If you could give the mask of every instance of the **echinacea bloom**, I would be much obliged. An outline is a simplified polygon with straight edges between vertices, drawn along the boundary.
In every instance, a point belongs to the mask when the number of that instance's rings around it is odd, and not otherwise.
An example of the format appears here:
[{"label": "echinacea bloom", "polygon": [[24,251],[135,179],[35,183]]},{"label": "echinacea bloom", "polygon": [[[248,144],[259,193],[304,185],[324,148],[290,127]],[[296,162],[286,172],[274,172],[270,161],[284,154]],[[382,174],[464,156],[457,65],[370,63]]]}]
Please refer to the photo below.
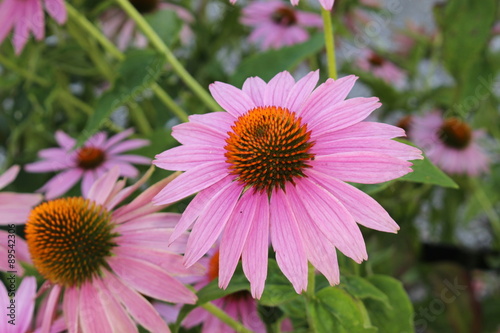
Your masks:
[{"label": "echinacea bloom", "polygon": [[122,141],[134,132],[131,128],[107,139],[106,133],[100,132],[90,138],[81,148],[73,150],[76,140],[70,137],[62,131],[56,131],[55,138],[60,147],[41,150],[38,154],[43,160],[26,165],[25,169],[30,172],[48,172],[63,171],[46,183],[40,190],[45,193],[47,199],[52,199],[65,193],[82,178],[81,188],[84,195],[88,194],[91,186],[98,177],[115,166],[119,166],[121,175],[125,177],[137,177],[139,171],[131,163],[147,165],[151,162],[148,158],[137,155],[122,155],[123,152],[149,145],[149,140],[137,139]]},{"label": "echinacea bloom", "polygon": [[359,55],[355,62],[355,65],[362,70],[370,73],[375,77],[379,78],[389,84],[393,84],[397,87],[403,86],[405,78],[405,74],[403,70],[398,67],[393,63],[374,52],[370,50],[362,50]]},{"label": "echinacea bloom", "polygon": [[[42,199],[42,195],[38,194],[31,194],[7,192],[0,192],[0,225],[5,225],[11,223],[24,223],[32,207],[38,204]],[[14,181],[21,168],[16,165],[11,167],[0,176],[0,190],[2,189]]]},{"label": "echinacea bloom", "polygon": [[454,117],[448,118],[443,118],[440,111],[434,111],[422,116],[414,116],[410,131],[410,137],[414,143],[422,148],[430,160],[447,172],[453,174],[466,174],[472,176],[476,176],[488,170],[489,160],[486,154],[479,144],[478,139],[483,136],[483,132],[479,130],[473,131],[469,125],[464,121]]},{"label": "echinacea bloom", "polygon": [[95,181],[87,196],[55,199],[41,204],[33,210],[26,225],[26,236],[29,250],[35,267],[52,287],[43,317],[42,332],[49,327],[61,293],[63,314],[69,332],[138,332],[137,323],[152,332],[169,332],[168,327],[143,294],[163,301],[177,303],[195,303],[197,297],[173,276],[178,275],[192,275],[199,267],[188,269],[182,265],[182,257],[178,254],[184,250],[185,239],[168,247],[167,240],[179,218],[179,214],[158,212],[163,206],[153,206],[151,199],[164,186],[171,181],[172,176],[150,187],[129,203],[117,208],[115,207],[145,183],[151,171],[135,184],[125,188],[125,180],[118,181],[119,169],[115,167]]},{"label": "echinacea bloom", "polygon": [[[262,333],[266,333],[266,326],[259,316],[257,308],[257,303],[248,291],[243,290],[212,301],[212,303],[225,311],[230,316],[241,323],[253,332]],[[201,333],[207,333],[216,332],[233,333],[237,332],[204,309],[199,307],[188,314],[181,324],[186,328],[189,329],[202,324]],[[190,283],[194,284],[194,289],[200,290],[206,286],[212,281],[218,277],[219,263],[219,252],[217,247],[209,249],[208,256],[202,258],[198,263],[207,269],[203,274],[194,275],[189,278]],[[154,306],[164,318],[176,318],[179,311],[178,307],[173,307],[166,304],[156,303]]]},{"label": "echinacea bloom", "polygon": [[[332,10],[334,4],[334,0],[319,0],[320,3],[323,8],[327,10]],[[299,2],[299,0],[290,0],[290,1],[293,6],[297,6]],[[238,1],[236,0],[230,0],[231,5],[232,4],[234,4]]]},{"label": "echinacea bloom", "polygon": [[[140,48],[144,48],[148,45],[148,40],[141,32],[137,30],[135,21],[128,16],[121,8],[111,8],[103,13],[100,18],[103,32],[107,37],[115,41],[116,45],[120,50],[124,50],[130,45]],[[180,32],[180,41],[185,44],[191,40],[193,34],[188,24],[194,21],[193,16],[184,8],[174,4],[164,3],[160,0],[130,0],[130,3],[143,15],[151,14],[159,10],[173,10],[184,23]]]},{"label": "echinacea bloom", "polygon": [[157,155],[154,164],[164,169],[186,171],[161,191],[153,200],[157,204],[167,204],[199,192],[186,209],[171,238],[172,242],[194,223],[186,248],[185,264],[190,267],[205,254],[221,235],[220,250],[219,286],[226,288],[241,256],[244,272],[251,284],[252,296],[259,298],[262,294],[267,273],[267,262],[269,238],[275,251],[278,265],[299,293],[307,288],[308,259],[333,285],[339,282],[336,248],[359,263],[367,258],[363,237],[356,222],[373,229],[396,233],[398,226],[381,206],[367,194],[344,182],[377,183],[398,178],[411,171],[409,160],[421,158],[421,152],[417,149],[392,140],[392,138],[404,135],[404,131],[394,126],[362,121],[381,105],[376,97],[345,99],[357,79],[353,75],[337,80],[330,79],[315,89],[320,73],[315,70],[296,82],[288,72],[279,73],[267,83],[257,77],[248,78],[244,83],[242,90],[221,82],[210,85],[211,94],[226,112],[190,116],[190,122],[174,126],[172,134],[182,145]]},{"label": "echinacea bloom", "polygon": [[288,46],[304,42],[309,38],[309,34],[305,28],[311,27],[322,28],[323,24],[322,19],[320,15],[297,10],[281,1],[261,1],[251,3],[243,9],[243,16],[240,21],[246,25],[253,27],[253,30],[249,37],[250,42],[259,44],[263,50],[271,48],[279,48],[284,46]]},{"label": "echinacea bloom", "polygon": [[32,32],[36,40],[40,41],[44,38],[45,32],[44,12],[42,6],[48,12],[50,16],[54,18],[57,23],[62,24],[67,20],[67,14],[65,5],[63,0],[3,0],[0,4],[0,44],[3,42],[11,30],[14,30],[12,42],[14,46],[16,54],[20,54],[29,39],[30,31]]},{"label": "echinacea bloom", "polygon": [[[24,333],[33,332],[32,328],[34,323],[33,316],[35,307],[36,287],[36,277],[25,277],[15,291],[15,296],[13,305],[14,309],[11,314],[11,306],[9,294],[3,283],[0,283],[0,313],[3,319],[0,323],[0,332],[7,333]],[[61,332],[66,329],[62,320],[57,320],[49,332],[54,333]],[[12,291],[9,286],[9,291]],[[8,283],[11,283],[8,279]]]}]

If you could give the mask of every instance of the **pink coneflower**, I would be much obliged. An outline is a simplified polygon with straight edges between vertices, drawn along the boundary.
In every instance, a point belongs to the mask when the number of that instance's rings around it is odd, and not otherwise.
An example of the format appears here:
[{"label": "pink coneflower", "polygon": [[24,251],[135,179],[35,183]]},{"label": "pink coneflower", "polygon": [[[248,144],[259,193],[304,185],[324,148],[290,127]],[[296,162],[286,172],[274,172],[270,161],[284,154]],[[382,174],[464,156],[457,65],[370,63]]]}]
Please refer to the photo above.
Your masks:
[{"label": "pink coneflower", "polygon": [[[33,332],[33,316],[35,307],[36,287],[36,277],[25,277],[15,292],[14,312],[12,315],[9,308],[11,298],[8,291],[2,283],[0,283],[0,313],[3,319],[0,323],[0,332],[7,333],[26,333]],[[57,319],[49,332],[56,333],[66,330],[63,320]]]},{"label": "pink coneflower", "polygon": [[429,159],[445,171],[452,174],[467,174],[471,176],[475,176],[488,170],[489,159],[477,141],[483,135],[483,131],[473,131],[468,124],[461,120],[453,117],[444,119],[439,111],[435,111],[419,117],[415,116],[413,120],[410,132],[410,137],[418,146],[422,147]]},{"label": "pink coneflower", "polygon": [[118,181],[119,171],[116,166],[97,180],[92,186],[87,196],[56,199],[42,204],[33,209],[26,225],[27,241],[34,265],[52,288],[49,294],[42,327],[45,332],[50,325],[60,294],[63,293],[62,309],[69,332],[137,332],[137,323],[153,332],[169,332],[168,327],[143,295],[169,302],[193,304],[197,296],[171,275],[190,275],[200,268],[186,269],[181,263],[182,258],[178,253],[184,249],[185,240],[167,247],[167,240],[180,216],[174,213],[158,213],[164,206],[152,206],[151,199],[159,190],[174,178],[170,177],[152,186],[128,204],[114,208],[146,182],[150,172],[134,185],[124,188],[125,180]]},{"label": "pink coneflower", "polygon": [[241,90],[219,81],[209,86],[213,97],[227,111],[190,116],[190,122],[174,126],[172,134],[182,145],[159,154],[153,163],[164,169],[186,171],[158,194],[154,199],[155,204],[166,204],[199,192],[186,209],[170,240],[175,239],[195,223],[186,248],[185,261],[187,266],[192,265],[208,251],[221,234],[219,284],[223,289],[227,286],[241,256],[244,273],[250,281],[253,296],[259,298],[262,294],[267,273],[268,237],[275,251],[277,263],[299,293],[307,288],[307,264],[308,260],[335,285],[339,280],[336,248],[359,263],[367,257],[363,237],[356,222],[373,229],[396,233],[398,226],[381,206],[370,197],[345,182],[378,183],[397,178],[411,171],[408,160],[422,158],[419,150],[392,140],[405,134],[402,129],[389,125],[362,121],[380,105],[377,98],[356,98],[344,100],[356,81],[355,75],[336,80],[330,79],[314,90],[320,75],[317,70],[296,82],[288,72],[282,72],[266,83],[258,77],[247,78]]},{"label": "pink coneflower", "polygon": [[25,169],[30,172],[44,172],[63,171],[46,183],[40,190],[45,193],[47,199],[52,199],[65,193],[82,178],[82,193],[87,195],[91,186],[98,177],[108,170],[115,166],[119,166],[121,175],[125,177],[137,177],[138,171],[131,163],[148,165],[151,161],[147,157],[136,155],[120,155],[126,151],[139,148],[149,144],[148,140],[139,139],[123,140],[132,134],[134,130],[130,129],[113,136],[108,139],[106,133],[100,132],[93,136],[79,149],[73,151],[76,141],[62,131],[57,131],[55,137],[57,142],[61,148],[51,148],[42,150],[37,154],[44,160],[26,165]]},{"label": "pink coneflower", "polygon": [[44,12],[42,6],[44,6],[49,15],[55,19],[59,24],[63,24],[67,18],[66,8],[63,0],[43,0],[43,5],[41,0],[4,0],[0,4],[0,45],[12,29],[14,30],[12,42],[14,46],[16,54],[20,54],[27,42],[31,31],[35,37],[37,41],[43,40],[45,33]]},{"label": "pink coneflower", "polygon": [[[320,3],[323,8],[327,10],[332,10],[334,4],[334,0],[319,0]],[[297,6],[299,2],[299,0],[290,0],[290,1],[293,6]],[[230,0],[231,5],[232,4],[234,4],[238,1],[236,0]]]},{"label": "pink coneflower", "polygon": [[404,85],[405,75],[404,71],[391,62],[381,56],[370,50],[361,50],[359,57],[355,60],[355,65],[364,71],[372,73],[372,75],[381,79],[389,84],[393,84],[398,87]]},{"label": "pink coneflower", "polygon": [[[38,204],[42,200],[42,196],[39,194],[30,194],[7,192],[2,192],[0,195],[0,225],[3,225],[11,223],[24,223],[32,207]],[[0,176],[0,190],[2,189],[14,181],[21,167],[14,165],[1,175]]]},{"label": "pink coneflower", "polygon": [[[124,50],[130,45],[140,48],[144,48],[148,45],[148,40],[141,32],[136,29],[135,21],[128,16],[124,11],[119,8],[112,8],[104,12],[100,19],[103,31],[107,37],[114,40],[119,49]],[[189,11],[182,7],[174,4],[163,3],[161,0],[130,0],[130,2],[137,10],[141,14],[145,15],[153,13],[159,10],[171,10],[175,12],[181,20],[185,22],[180,32],[180,39],[183,44],[187,44],[193,35],[189,25],[194,20]]]},{"label": "pink coneflower", "polygon": [[243,9],[243,16],[240,21],[246,25],[253,27],[253,30],[249,37],[250,42],[259,44],[263,50],[271,48],[278,48],[304,42],[309,38],[309,34],[305,28],[310,27],[321,28],[323,24],[321,16],[316,14],[297,10],[281,1],[270,1],[266,2],[259,1],[250,4]]}]

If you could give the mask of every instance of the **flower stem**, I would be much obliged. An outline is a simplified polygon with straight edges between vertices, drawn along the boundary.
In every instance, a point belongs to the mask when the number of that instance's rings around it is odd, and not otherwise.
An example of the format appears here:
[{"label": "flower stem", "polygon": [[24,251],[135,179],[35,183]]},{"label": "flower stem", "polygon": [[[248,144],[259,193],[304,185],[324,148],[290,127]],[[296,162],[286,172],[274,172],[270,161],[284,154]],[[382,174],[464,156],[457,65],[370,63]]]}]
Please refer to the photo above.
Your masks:
[{"label": "flower stem", "polygon": [[312,312],[311,308],[314,301],[315,295],[315,278],[316,278],[314,266],[310,263],[308,263],[308,285],[307,290],[304,296],[304,301],[305,301],[307,321],[309,325],[309,332],[317,332],[315,322],[312,316]]},{"label": "flower stem", "polygon": [[[117,59],[121,61],[125,59],[125,55],[98,30],[86,17],[82,15],[73,7],[68,3],[66,3],[69,18],[76,23],[91,36],[108,52]],[[153,83],[151,87],[156,96],[167,106],[177,118],[184,122],[188,121],[188,116],[186,112],[177,105],[172,99],[157,83]]]},{"label": "flower stem", "polygon": [[212,303],[208,302],[201,305],[200,306],[209,312],[223,322],[232,328],[237,332],[246,333],[252,333],[252,331],[248,329],[243,325],[242,324],[231,317],[225,312],[221,309]]},{"label": "flower stem", "polygon": [[50,82],[43,78],[38,76],[30,71],[25,69],[18,66],[13,62],[9,59],[1,54],[0,55],[0,64],[1,64],[5,67],[21,75],[27,79],[32,81],[44,87],[50,86]]},{"label": "flower stem", "polygon": [[334,35],[332,26],[331,13],[329,10],[321,9],[323,21],[324,29],[325,43],[327,55],[328,70],[330,78],[337,79],[337,74],[335,52],[335,48]]},{"label": "flower stem", "polygon": [[155,48],[163,54],[172,67],[174,71],[184,82],[206,105],[209,108],[213,111],[221,111],[220,107],[210,95],[189,73],[177,59],[168,47],[137,10],[133,6],[128,0],[115,0],[131,19],[133,19],[139,28],[144,34]]}]

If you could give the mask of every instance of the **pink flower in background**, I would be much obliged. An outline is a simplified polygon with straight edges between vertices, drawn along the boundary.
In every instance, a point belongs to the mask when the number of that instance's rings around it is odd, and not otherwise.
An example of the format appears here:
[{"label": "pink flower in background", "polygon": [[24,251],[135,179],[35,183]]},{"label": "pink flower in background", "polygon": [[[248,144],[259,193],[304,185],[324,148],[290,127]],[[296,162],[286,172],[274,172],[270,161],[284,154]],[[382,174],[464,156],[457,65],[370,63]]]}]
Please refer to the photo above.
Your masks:
[{"label": "pink flower in background", "polygon": [[[147,39],[136,27],[135,21],[128,16],[124,11],[119,8],[111,8],[103,13],[100,19],[103,32],[107,37],[114,40],[119,49],[124,50],[130,45],[140,48],[145,48],[148,43]],[[156,12],[158,10],[171,10],[175,12],[181,20],[185,23],[182,28],[180,34],[180,39],[183,44],[187,44],[192,38],[193,34],[189,26],[194,20],[190,12],[183,7],[173,4],[164,3],[159,0],[133,0],[130,1],[139,12],[144,15]]]},{"label": "pink flower in background", "polygon": [[[327,10],[332,10],[334,4],[334,0],[319,0],[320,3],[323,8]],[[290,0],[290,1],[293,6],[297,6],[299,2],[299,0]],[[235,4],[237,0],[230,0],[230,2],[231,4]]]},{"label": "pink flower in background", "polygon": [[415,45],[417,41],[417,38],[424,39],[431,41],[434,37],[435,33],[434,32],[430,32],[424,27],[417,24],[413,21],[408,21],[406,24],[406,30],[398,32],[394,35],[394,41],[397,47],[396,53],[404,56],[408,55]]},{"label": "pink flower in background", "polygon": [[305,28],[309,27],[322,28],[323,23],[320,15],[297,10],[281,1],[268,1],[266,2],[260,1],[251,3],[243,9],[243,16],[240,21],[246,25],[253,27],[253,30],[249,37],[250,42],[259,44],[263,50],[271,48],[278,48],[304,42],[309,38],[309,34]]},{"label": "pink flower in background", "polygon": [[[0,192],[0,225],[5,225],[11,223],[24,223],[32,207],[38,204],[42,199],[42,195],[38,194],[30,194],[6,192]],[[0,176],[0,190],[2,189],[14,181],[21,167],[14,165],[1,175]]]},{"label": "pink flower in background", "polygon": [[355,65],[364,71],[369,72],[374,76],[381,79],[387,83],[395,85],[397,87],[401,87],[404,83],[405,79],[405,75],[404,71],[391,62],[381,56],[370,50],[365,49],[361,51],[359,57],[355,60]]},{"label": "pink flower in background", "polygon": [[0,44],[3,42],[11,30],[14,30],[12,42],[14,46],[16,54],[20,54],[29,39],[30,31],[35,37],[35,39],[39,41],[43,39],[45,34],[45,27],[43,7],[59,24],[63,24],[67,18],[66,8],[63,0],[3,0],[0,4]]},{"label": "pink flower in background", "polygon": [[122,141],[134,132],[131,128],[107,139],[106,133],[100,132],[90,138],[81,148],[73,150],[76,140],[70,137],[62,131],[57,131],[55,137],[57,142],[61,148],[42,149],[38,154],[43,160],[26,165],[25,169],[30,172],[47,172],[62,171],[43,186],[40,190],[45,193],[47,199],[52,199],[65,193],[82,178],[82,193],[87,195],[91,186],[98,177],[108,170],[115,166],[119,166],[121,175],[125,177],[137,177],[139,171],[131,163],[150,165],[150,159],[137,155],[122,155],[123,152],[149,145],[149,140],[137,139]]},{"label": "pink flower in background", "polygon": [[416,144],[422,148],[430,160],[447,172],[453,174],[466,174],[472,176],[476,176],[488,170],[489,160],[486,154],[479,144],[478,139],[484,135],[482,131],[473,131],[468,124],[457,118],[443,118],[439,111],[435,111],[419,117],[414,116],[410,129],[410,137]]},{"label": "pink flower in background", "polygon": [[199,192],[186,209],[170,240],[180,237],[194,222],[185,253],[185,264],[190,267],[201,258],[221,236],[220,253],[219,287],[226,288],[241,256],[244,272],[251,284],[252,295],[258,299],[262,294],[266,278],[269,238],[275,251],[278,265],[299,294],[307,288],[307,262],[310,261],[333,285],[339,282],[336,248],[359,263],[367,257],[363,236],[356,222],[373,229],[396,233],[398,226],[381,206],[365,193],[346,183],[351,182],[374,184],[398,178],[411,171],[409,160],[422,158],[419,150],[390,139],[405,134],[402,129],[390,125],[362,121],[381,105],[376,98],[356,98],[344,100],[357,80],[353,75],[337,80],[330,79],[315,89],[319,76],[317,70],[296,82],[288,72],[282,72],[266,83],[258,77],[247,78],[241,90],[219,81],[209,86],[213,97],[227,111],[189,116],[190,122],[174,126],[172,134],[182,145],[157,155],[154,164],[164,169],[186,171],[162,190],[153,200],[157,204],[167,204]]},{"label": "pink flower in background", "polygon": [[153,206],[151,200],[175,175],[168,178],[150,187],[129,203],[115,208],[136,190],[143,185],[152,173],[152,169],[134,185],[125,188],[125,180],[118,181],[119,169],[115,167],[96,180],[87,196],[57,199],[43,203],[33,210],[26,225],[26,234],[28,246],[35,267],[47,280],[46,284],[52,286],[43,315],[43,329],[50,327],[55,309],[62,293],[62,311],[69,332],[137,332],[137,323],[152,332],[169,332],[169,328],[146,298],[140,294],[168,302],[194,304],[197,297],[173,276],[197,274],[201,267],[184,268],[181,255],[177,254],[184,251],[186,237],[168,247],[167,241],[179,219],[179,214],[158,212],[166,206]]}]

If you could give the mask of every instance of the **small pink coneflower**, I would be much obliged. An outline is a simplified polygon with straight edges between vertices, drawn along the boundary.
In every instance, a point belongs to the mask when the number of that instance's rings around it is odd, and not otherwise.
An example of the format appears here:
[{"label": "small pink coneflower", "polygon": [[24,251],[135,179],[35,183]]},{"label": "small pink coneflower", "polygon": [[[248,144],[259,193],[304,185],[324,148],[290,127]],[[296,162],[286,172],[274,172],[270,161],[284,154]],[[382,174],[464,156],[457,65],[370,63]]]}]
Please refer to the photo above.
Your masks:
[{"label": "small pink coneflower", "polygon": [[38,42],[44,38],[45,32],[44,12],[42,6],[59,24],[63,24],[67,18],[66,8],[63,0],[3,0],[0,4],[0,45],[12,29],[14,31],[12,42],[14,46],[16,54],[20,54],[27,42],[31,31]]},{"label": "small pink coneflower", "polygon": [[[332,10],[334,4],[334,0],[319,0],[320,3],[323,8],[327,10]],[[299,4],[299,0],[290,0],[290,2],[293,6],[297,6]],[[238,1],[236,0],[230,0],[231,5],[232,4],[234,4]]]},{"label": "small pink coneflower", "polygon": [[43,160],[26,165],[25,170],[36,173],[62,171],[46,183],[40,190],[45,193],[47,199],[52,199],[65,193],[82,178],[81,186],[83,194],[87,195],[91,186],[98,177],[115,166],[119,166],[121,175],[125,177],[137,177],[139,171],[131,163],[147,165],[151,162],[149,158],[137,155],[122,155],[123,152],[139,148],[149,144],[149,140],[137,139],[122,141],[134,132],[131,128],[107,139],[106,133],[100,132],[90,138],[81,148],[73,150],[76,140],[70,137],[62,131],[57,131],[55,135],[56,140],[61,148],[42,149],[38,154]]},{"label": "small pink coneflower", "polygon": [[405,134],[402,129],[390,125],[362,121],[381,105],[376,98],[356,98],[345,100],[356,80],[355,75],[336,80],[330,79],[315,89],[320,73],[315,70],[296,82],[288,72],[281,72],[267,83],[257,77],[247,78],[241,90],[219,81],[209,86],[214,99],[227,111],[189,117],[190,122],[174,126],[172,134],[182,145],[159,154],[153,163],[164,169],[186,171],[168,185],[153,199],[156,204],[166,204],[199,192],[186,209],[171,238],[175,240],[194,223],[186,249],[185,264],[191,266],[206,253],[221,235],[220,250],[219,287],[226,288],[241,256],[244,273],[250,281],[252,296],[259,298],[263,291],[266,278],[269,238],[275,251],[278,265],[299,294],[307,288],[308,260],[333,284],[339,283],[339,276],[336,248],[359,263],[367,258],[363,237],[356,222],[373,229],[395,233],[399,227],[375,200],[346,182],[377,183],[397,178],[411,171],[409,160],[421,158],[421,152],[417,149],[392,140]]},{"label": "small pink coneflower", "polygon": [[138,332],[137,323],[153,332],[169,332],[168,327],[146,298],[140,294],[168,302],[193,304],[197,297],[173,276],[194,274],[201,268],[187,269],[182,265],[182,257],[178,254],[184,250],[185,240],[167,247],[167,241],[179,219],[179,214],[157,212],[166,206],[153,206],[151,199],[163,187],[172,180],[172,176],[152,186],[129,203],[115,208],[124,200],[146,182],[151,171],[135,184],[125,188],[125,180],[117,181],[120,173],[117,166],[98,179],[92,186],[87,196],[56,199],[41,204],[33,209],[26,225],[27,243],[34,265],[51,288],[43,318],[42,331],[47,332],[62,293],[62,310],[69,332]]},{"label": "small pink coneflower", "polygon": [[454,117],[444,119],[439,111],[435,111],[422,116],[415,116],[410,127],[410,137],[418,146],[422,147],[429,159],[445,171],[452,174],[466,174],[472,176],[476,176],[488,170],[489,160],[486,154],[479,144],[478,139],[483,136],[483,132],[478,130],[473,131],[469,125],[464,121]]},{"label": "small pink coneflower", "polygon": [[323,24],[321,16],[316,14],[297,10],[281,1],[270,1],[264,2],[260,1],[251,3],[243,9],[243,16],[240,21],[246,25],[253,27],[253,30],[249,37],[250,42],[259,44],[261,49],[278,48],[304,42],[309,38],[309,34],[305,28],[310,27],[321,28]]},{"label": "small pink coneflower", "polygon": [[379,78],[386,82],[386,83],[395,85],[397,87],[404,85],[405,75],[404,71],[388,60],[374,52],[370,50],[362,50],[359,55],[355,62],[355,65],[365,72],[369,72],[374,76]]},{"label": "small pink coneflower", "polygon": [[[103,13],[100,18],[103,32],[106,36],[114,41],[119,49],[124,50],[130,45],[140,48],[145,48],[148,43],[147,39],[136,27],[135,21],[128,16],[124,11],[119,8],[111,8]],[[189,25],[194,20],[192,15],[184,8],[174,4],[164,3],[160,0],[130,0],[130,3],[143,15],[151,14],[159,10],[171,10],[175,12],[181,20],[185,23],[181,29],[180,34],[180,39],[183,44],[187,44],[193,35]]]},{"label": "small pink coneflower", "polygon": [[[24,223],[32,207],[38,204],[42,199],[42,195],[38,194],[30,194],[7,192],[0,192],[0,225],[3,225],[11,223]],[[0,176],[0,190],[2,189],[14,181],[21,168],[15,164]]]}]

